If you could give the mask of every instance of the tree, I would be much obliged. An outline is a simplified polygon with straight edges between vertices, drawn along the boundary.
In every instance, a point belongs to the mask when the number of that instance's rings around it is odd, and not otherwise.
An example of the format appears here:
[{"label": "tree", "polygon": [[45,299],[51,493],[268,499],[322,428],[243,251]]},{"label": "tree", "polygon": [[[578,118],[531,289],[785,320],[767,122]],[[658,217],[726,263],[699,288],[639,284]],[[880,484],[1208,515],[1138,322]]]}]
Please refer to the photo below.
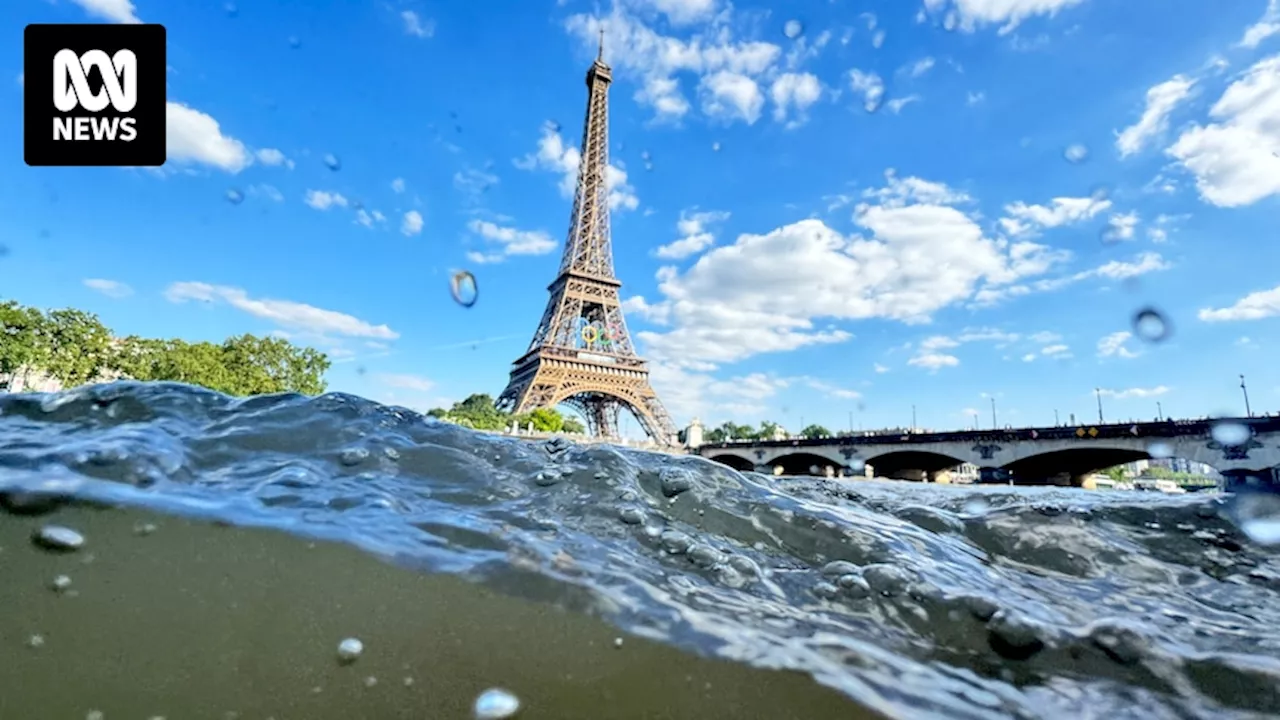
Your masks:
[{"label": "tree", "polygon": [[781,429],[777,423],[770,421],[762,421],[759,430],[752,439],[765,440],[770,440],[774,438]]},{"label": "tree", "polygon": [[311,348],[299,348],[282,339],[240,335],[220,344],[142,338],[134,335],[117,340],[95,315],[74,309],[58,309],[46,313],[10,301],[0,302],[0,373],[11,375],[18,372],[45,371],[67,388],[94,381],[109,370],[139,381],[174,381],[198,385],[231,395],[247,395],[288,391],[315,395],[326,391],[323,375],[331,365],[326,355]]},{"label": "tree", "polygon": [[1126,474],[1123,466],[1115,466],[1105,470],[1102,474],[1108,477],[1115,482],[1119,483],[1126,479]]},{"label": "tree", "polygon": [[562,431],[566,433],[579,435],[586,434],[586,427],[576,418],[570,417],[566,417],[563,421]]},{"label": "tree", "polygon": [[832,433],[822,425],[812,424],[802,430],[800,435],[808,439],[819,439],[832,437]]}]

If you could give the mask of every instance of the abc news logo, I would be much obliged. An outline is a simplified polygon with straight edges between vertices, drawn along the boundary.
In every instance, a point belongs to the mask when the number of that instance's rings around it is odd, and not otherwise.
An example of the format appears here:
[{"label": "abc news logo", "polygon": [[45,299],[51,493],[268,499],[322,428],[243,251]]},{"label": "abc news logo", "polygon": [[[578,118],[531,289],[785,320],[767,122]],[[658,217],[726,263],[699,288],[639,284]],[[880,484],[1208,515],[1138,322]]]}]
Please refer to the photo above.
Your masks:
[{"label": "abc news logo", "polygon": [[26,27],[24,38],[24,154],[28,166],[163,166],[166,155],[166,32],[162,25],[33,24]]}]

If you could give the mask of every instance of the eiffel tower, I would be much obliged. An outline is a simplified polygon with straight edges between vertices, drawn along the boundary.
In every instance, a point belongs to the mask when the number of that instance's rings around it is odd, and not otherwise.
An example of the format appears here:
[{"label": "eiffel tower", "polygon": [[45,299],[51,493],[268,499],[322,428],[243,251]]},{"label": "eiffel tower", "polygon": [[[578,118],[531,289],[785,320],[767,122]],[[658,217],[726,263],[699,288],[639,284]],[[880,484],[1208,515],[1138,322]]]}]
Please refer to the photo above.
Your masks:
[{"label": "eiffel tower", "polygon": [[649,438],[663,446],[676,444],[676,427],[650,384],[647,363],[637,355],[624,320],[619,297],[621,284],[614,273],[606,176],[608,165],[608,117],[607,92],[612,79],[610,67],[603,61],[603,29],[599,53],[586,75],[588,97],[579,168],[570,226],[558,275],[548,288],[550,296],[541,320],[526,353],[514,362],[508,385],[496,402],[500,409],[518,414],[564,404],[582,412],[592,436],[617,437],[620,410],[628,410],[640,423]]}]

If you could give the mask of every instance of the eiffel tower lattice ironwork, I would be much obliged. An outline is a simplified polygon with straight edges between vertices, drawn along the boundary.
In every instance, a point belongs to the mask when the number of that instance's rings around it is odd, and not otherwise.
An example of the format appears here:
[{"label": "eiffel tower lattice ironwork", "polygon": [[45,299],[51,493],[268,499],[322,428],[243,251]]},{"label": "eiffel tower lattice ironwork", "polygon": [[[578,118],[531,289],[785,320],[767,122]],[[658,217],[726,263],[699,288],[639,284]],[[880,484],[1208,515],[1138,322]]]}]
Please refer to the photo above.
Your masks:
[{"label": "eiffel tower lattice ironwork", "polygon": [[664,446],[676,443],[676,427],[650,384],[647,363],[637,355],[623,316],[619,295],[621,283],[615,276],[612,253],[607,181],[608,155],[608,117],[607,94],[612,77],[610,67],[603,62],[603,36],[598,56],[587,73],[588,101],[571,223],[558,275],[548,288],[550,298],[527,352],[514,362],[508,385],[496,402],[501,409],[516,413],[565,404],[584,414],[591,435],[617,438],[619,413],[625,409],[635,416],[650,439]]}]

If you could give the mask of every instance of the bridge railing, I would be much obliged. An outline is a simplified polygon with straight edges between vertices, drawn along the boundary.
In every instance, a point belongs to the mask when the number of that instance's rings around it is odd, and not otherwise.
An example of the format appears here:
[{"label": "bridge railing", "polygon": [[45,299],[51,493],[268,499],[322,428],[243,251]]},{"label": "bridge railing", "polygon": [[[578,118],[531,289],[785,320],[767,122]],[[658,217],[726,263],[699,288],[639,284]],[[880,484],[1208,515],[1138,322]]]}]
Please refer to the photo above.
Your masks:
[{"label": "bridge railing", "polygon": [[1108,424],[938,432],[921,432],[847,434],[826,438],[774,440],[751,440],[704,444],[697,449],[728,449],[744,447],[828,447],[832,445],[869,445],[878,444],[913,445],[952,442],[992,441],[1001,442],[1048,440],[1086,440],[1143,438],[1210,437],[1213,426],[1223,423],[1240,424],[1252,429],[1253,434],[1280,432],[1280,416],[1266,416],[1250,418],[1222,418],[1190,420],[1173,420],[1141,423]]}]

